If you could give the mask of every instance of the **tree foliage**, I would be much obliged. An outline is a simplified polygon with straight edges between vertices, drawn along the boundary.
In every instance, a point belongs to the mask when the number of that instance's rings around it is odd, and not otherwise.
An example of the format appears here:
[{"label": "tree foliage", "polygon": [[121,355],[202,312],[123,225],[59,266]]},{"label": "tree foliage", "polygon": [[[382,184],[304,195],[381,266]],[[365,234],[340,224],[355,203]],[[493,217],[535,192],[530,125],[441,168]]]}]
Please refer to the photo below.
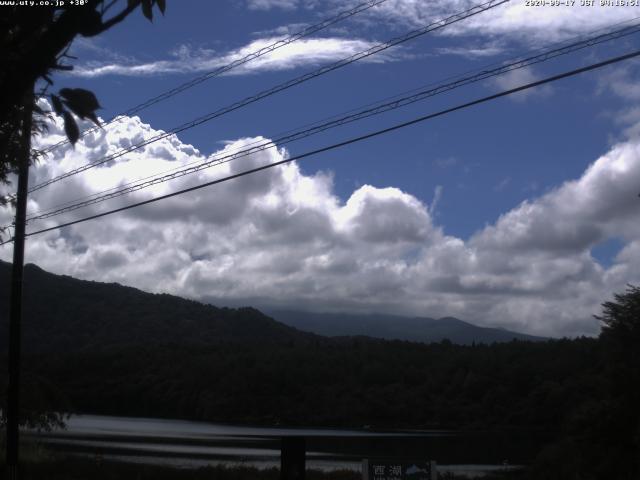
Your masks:
[{"label": "tree foliage", "polygon": [[624,293],[614,294],[614,300],[603,303],[602,314],[595,317],[602,322],[602,330],[598,340],[599,352],[597,370],[602,382],[597,395],[585,396],[564,420],[564,432],[560,439],[548,447],[540,457],[534,477],[561,480],[568,478],[578,478],[586,480],[612,479],[621,480],[635,480],[640,478],[640,287],[629,285]]},{"label": "tree foliage", "polygon": [[[154,5],[164,14],[166,7],[166,0],[85,0],[83,5],[71,5],[71,1],[61,6],[38,6],[31,8],[19,4],[3,6],[0,18],[0,93],[0,183],[7,184],[9,174],[16,173],[22,149],[20,134],[25,106],[32,102],[35,116],[33,127],[34,133],[42,133],[44,127],[43,116],[47,114],[38,107],[37,100],[45,95],[53,84],[52,75],[58,71],[67,71],[73,68],[69,63],[68,49],[76,36],[95,37],[121,22],[140,6],[145,17],[152,19]],[[82,119],[87,118],[97,123],[96,111],[100,105],[91,91],[80,89],[62,89],[58,94],[51,97],[54,112],[64,118],[65,130],[70,141],[75,144],[79,137],[79,130],[74,115]],[[9,198],[0,195],[0,205],[6,204]],[[32,158],[36,158],[38,152],[33,152]],[[38,90],[34,92],[34,85],[38,85]]]},{"label": "tree foliage", "polygon": [[626,476],[619,478],[640,478],[640,287],[629,285],[624,293],[614,294],[614,301],[604,302],[602,315],[597,317],[603,324],[602,332],[600,338],[606,363],[605,373],[607,377],[610,398],[605,415],[610,425],[614,425],[615,429],[608,428],[603,432],[595,432],[596,436],[609,438],[609,448],[615,448],[619,457],[617,466],[624,471]]},{"label": "tree foliage", "polygon": [[[165,0],[83,0],[82,5],[74,5],[70,2],[61,2],[61,6],[23,5],[19,2],[1,7],[0,26],[0,151],[0,184],[9,184],[8,175],[17,173],[19,165],[26,160],[32,162],[39,154],[31,149],[30,136],[22,133],[38,134],[46,132],[44,117],[55,113],[63,117],[66,134],[71,143],[75,144],[79,138],[80,132],[74,116],[99,124],[95,111],[101,107],[92,91],[76,88],[64,88],[50,97],[54,112],[44,112],[37,103],[53,84],[52,74],[57,71],[71,70],[72,66],[66,63],[69,47],[76,36],[93,37],[99,35],[122,21],[140,6],[144,15],[151,21],[155,5],[164,14],[166,7]],[[36,376],[23,382],[21,388],[31,388],[23,396],[20,415],[20,422],[32,427],[45,428],[59,424],[63,421],[59,413],[60,403],[53,400],[56,391],[43,378]],[[0,206],[5,205],[15,197],[0,194]],[[7,411],[3,408],[3,419]]]},{"label": "tree foliage", "polygon": [[[302,425],[482,429],[527,429],[552,435],[532,469],[531,479],[638,479],[639,444],[640,367],[638,360],[640,321],[640,289],[634,286],[603,305],[601,337],[531,342],[517,341],[495,344],[456,345],[449,341],[431,344],[378,340],[362,337],[325,338],[288,328],[253,309],[221,309],[168,295],[155,295],[119,285],[83,281],[51,274],[28,264],[24,276],[30,284],[25,311],[25,369],[46,379],[49,390],[39,387],[31,391],[52,391],[62,411],[135,416],[151,416],[225,422]],[[0,305],[8,280],[8,264],[0,262]]]}]

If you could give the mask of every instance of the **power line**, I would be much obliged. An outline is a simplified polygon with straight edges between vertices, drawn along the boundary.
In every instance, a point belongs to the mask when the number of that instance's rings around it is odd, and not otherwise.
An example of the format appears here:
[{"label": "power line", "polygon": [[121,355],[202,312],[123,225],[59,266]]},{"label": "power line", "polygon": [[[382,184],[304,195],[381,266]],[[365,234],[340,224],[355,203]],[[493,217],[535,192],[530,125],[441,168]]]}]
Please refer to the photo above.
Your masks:
[{"label": "power line", "polygon": [[[566,72],[510,89],[434,113],[426,115],[389,127],[343,141],[276,162],[251,169],[219,179],[126,206],[47,228],[28,233],[26,236],[32,236],[88,221],[141,206],[146,205],[224,182],[239,178],[244,176],[332,150],[375,137],[438,117],[503,97],[508,95],[597,69],[626,60],[640,56],[640,49],[633,52]],[[0,245],[12,242],[13,238],[0,243]]]},{"label": "power line", "polygon": [[514,61],[493,69],[483,69],[472,75],[400,98],[338,118],[271,140],[261,142],[253,142],[253,146],[222,155],[217,155],[211,159],[188,166],[176,168],[166,173],[152,176],[101,192],[56,206],[44,211],[31,214],[27,220],[31,221],[45,219],[115,198],[206,169],[282,145],[343,125],[396,109],[463,86],[546,61],[550,59],[609,41],[640,32],[640,23],[611,32],[592,37],[567,45]]},{"label": "power line", "polygon": [[136,144],[96,161],[69,171],[32,187],[28,192],[31,193],[76,174],[80,173],[103,164],[162,139],[197,126],[228,113],[302,83],[353,63],[433,31],[441,29],[447,26],[501,5],[511,0],[490,0],[466,10],[407,33],[383,43],[378,44],[368,49],[285,82],[228,106],[198,118]]},{"label": "power line", "polygon": [[[103,125],[103,127],[118,121],[124,117],[133,115],[149,107],[174,96],[199,84],[214,77],[219,76],[231,70],[303,38],[313,34],[339,22],[349,18],[383,3],[388,0],[371,0],[362,3],[349,10],[343,11],[334,16],[306,28],[248,54],[241,58],[192,79],[143,102],[117,115]],[[43,149],[40,153],[48,153],[61,146],[69,143],[68,138]],[[100,127],[94,126],[80,133],[81,138],[90,133],[97,131]]]},{"label": "power line", "polygon": [[[458,80],[427,91],[411,90],[412,95],[400,99],[401,94],[368,105],[375,105],[392,98],[394,101],[360,112],[355,109],[348,111],[358,113],[341,118],[338,114],[328,118],[334,122],[319,121],[311,124],[314,128],[301,131],[290,130],[274,140],[265,142],[255,141],[246,146],[259,145],[249,149],[236,150],[233,154],[229,154],[202,162],[196,162],[172,169],[164,173],[156,174],[80,198],[69,201],[46,210],[32,213],[27,220],[44,219],[126,194],[207,168],[215,166],[271,148],[278,144],[285,144],[321,131],[400,107],[466,84],[537,63],[584,48],[632,34],[637,32],[640,25],[633,25],[598,35],[592,34],[636,21],[640,16],[633,19],[591,32],[591,36],[581,35],[582,40],[572,43],[556,44],[556,48],[544,51],[540,49],[534,51],[542,53],[502,64],[500,68],[488,69],[492,65],[483,67],[473,75],[465,77],[461,75],[454,77]],[[196,167],[184,168],[196,164]],[[296,135],[285,135],[291,132]]]}]

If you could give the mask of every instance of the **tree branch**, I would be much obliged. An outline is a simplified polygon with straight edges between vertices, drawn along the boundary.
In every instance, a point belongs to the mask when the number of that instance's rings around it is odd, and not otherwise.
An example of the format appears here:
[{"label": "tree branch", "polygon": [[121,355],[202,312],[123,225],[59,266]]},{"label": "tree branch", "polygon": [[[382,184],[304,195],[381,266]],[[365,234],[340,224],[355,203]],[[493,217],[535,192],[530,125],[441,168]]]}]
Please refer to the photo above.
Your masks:
[{"label": "tree branch", "polygon": [[127,7],[117,15],[105,22],[103,22],[102,27],[98,29],[96,35],[105,31],[109,29],[113,26],[121,22],[141,4],[141,0],[133,0],[135,1],[130,1]]},{"label": "tree branch", "polygon": [[103,3],[102,13],[103,15],[109,11],[118,1],[119,0],[113,0],[106,5]]}]

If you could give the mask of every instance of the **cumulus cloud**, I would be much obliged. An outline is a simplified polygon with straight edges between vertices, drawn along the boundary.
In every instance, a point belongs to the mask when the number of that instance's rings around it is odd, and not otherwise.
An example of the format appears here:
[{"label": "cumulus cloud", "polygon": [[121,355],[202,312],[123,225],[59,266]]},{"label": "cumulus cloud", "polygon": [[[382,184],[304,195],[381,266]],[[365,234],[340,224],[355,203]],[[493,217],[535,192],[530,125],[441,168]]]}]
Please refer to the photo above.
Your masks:
[{"label": "cumulus cloud", "polygon": [[[173,51],[170,58],[143,63],[133,59],[94,61],[76,66],[70,74],[83,77],[96,77],[108,75],[133,76],[144,76],[208,72],[235,62],[280,40],[281,36],[255,39],[243,47],[227,52],[218,52],[214,50],[183,45]],[[316,65],[345,58],[373,47],[376,43],[356,38],[326,37],[301,39],[266,54],[229,71],[229,75],[238,75],[268,71],[286,70],[303,66]],[[370,62],[381,62],[393,60],[393,53],[386,52],[363,60]]]},{"label": "cumulus cloud", "polygon": [[599,74],[597,84],[597,91],[599,94],[608,93],[613,94],[614,97],[621,101],[621,107],[616,111],[610,114],[617,125],[621,126],[623,135],[629,138],[634,138],[640,135],[640,108],[636,105],[640,99],[640,88],[637,83],[640,76],[639,62],[631,60],[628,64],[615,67]]},{"label": "cumulus cloud", "polygon": [[[637,193],[640,187],[640,140],[618,144],[591,164],[584,174],[539,197],[525,201],[465,240],[448,234],[432,217],[440,195],[437,190],[431,206],[399,188],[362,185],[344,201],[336,196],[331,173],[304,174],[295,162],[148,206],[29,238],[26,259],[54,272],[101,281],[114,281],[156,292],[167,292],[222,304],[247,304],[355,312],[377,312],[431,316],[456,316],[476,323],[547,335],[573,335],[598,332],[592,315],[600,311],[599,304],[628,283],[640,283],[640,228]],[[35,193],[30,199],[29,211],[39,210],[155,173],[205,159],[197,149],[172,136],[139,151]],[[102,156],[130,142],[158,132],[134,116],[106,130],[91,134],[73,149],[66,146],[32,168],[32,182],[37,182]],[[288,152],[275,148],[134,194],[130,197],[29,225],[29,231],[182,188],[283,159]],[[621,239],[623,246],[609,267],[602,266],[591,254],[592,249],[611,238]],[[62,124],[56,119],[45,142],[54,143],[63,136]],[[224,150],[232,151],[256,140],[247,138],[228,143]],[[10,224],[10,210],[0,209],[0,222]],[[0,251],[0,257],[9,261],[12,250],[5,246]]]}]

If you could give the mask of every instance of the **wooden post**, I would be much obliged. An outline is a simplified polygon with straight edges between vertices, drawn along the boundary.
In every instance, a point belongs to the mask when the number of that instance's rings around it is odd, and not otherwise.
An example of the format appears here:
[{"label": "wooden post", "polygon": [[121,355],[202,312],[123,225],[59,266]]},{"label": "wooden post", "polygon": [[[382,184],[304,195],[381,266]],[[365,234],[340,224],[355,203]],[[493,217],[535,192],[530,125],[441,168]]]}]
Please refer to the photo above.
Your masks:
[{"label": "wooden post", "polygon": [[6,460],[9,480],[17,480],[19,476],[19,409],[21,336],[22,298],[26,213],[31,143],[31,134],[33,106],[33,86],[28,91],[24,103],[21,138],[21,156],[18,160],[18,182],[14,231],[13,261],[12,270],[9,327],[8,385],[7,396],[7,423]]},{"label": "wooden post", "polygon": [[304,480],[306,468],[305,461],[306,452],[305,437],[281,437],[281,463],[280,480]]}]

